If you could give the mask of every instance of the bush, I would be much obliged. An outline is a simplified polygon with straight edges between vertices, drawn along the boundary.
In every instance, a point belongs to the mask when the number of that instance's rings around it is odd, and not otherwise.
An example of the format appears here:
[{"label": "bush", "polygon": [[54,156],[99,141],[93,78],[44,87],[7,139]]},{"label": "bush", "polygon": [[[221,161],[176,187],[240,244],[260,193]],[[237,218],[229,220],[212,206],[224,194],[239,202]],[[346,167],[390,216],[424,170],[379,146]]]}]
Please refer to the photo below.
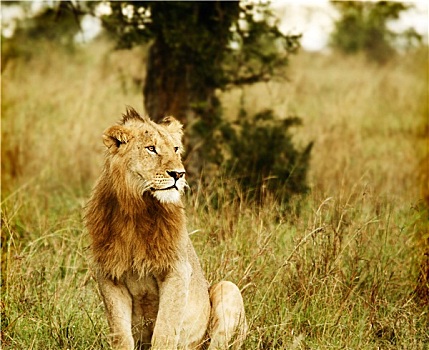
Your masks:
[{"label": "bush", "polygon": [[292,141],[292,136],[289,130],[292,126],[301,125],[301,120],[297,117],[292,117],[281,119],[275,117],[272,110],[266,110],[249,118],[243,110],[236,125],[229,124],[223,127],[222,133],[230,152],[230,158],[225,163],[225,172],[234,174],[242,189],[249,193],[250,198],[260,201],[268,193],[281,201],[287,201],[291,194],[305,193],[308,189],[306,178],[309,165],[310,155],[313,143],[309,143],[303,150],[296,149]]}]

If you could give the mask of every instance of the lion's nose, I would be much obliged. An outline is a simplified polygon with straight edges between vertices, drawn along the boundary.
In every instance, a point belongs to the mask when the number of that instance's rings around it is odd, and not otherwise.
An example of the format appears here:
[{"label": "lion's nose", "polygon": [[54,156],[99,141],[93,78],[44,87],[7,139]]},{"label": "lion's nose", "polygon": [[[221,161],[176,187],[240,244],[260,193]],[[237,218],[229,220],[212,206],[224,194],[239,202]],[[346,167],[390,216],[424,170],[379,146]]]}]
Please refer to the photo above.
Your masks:
[{"label": "lion's nose", "polygon": [[181,178],[185,175],[185,171],[167,171],[167,174],[172,177],[176,180],[180,179]]}]

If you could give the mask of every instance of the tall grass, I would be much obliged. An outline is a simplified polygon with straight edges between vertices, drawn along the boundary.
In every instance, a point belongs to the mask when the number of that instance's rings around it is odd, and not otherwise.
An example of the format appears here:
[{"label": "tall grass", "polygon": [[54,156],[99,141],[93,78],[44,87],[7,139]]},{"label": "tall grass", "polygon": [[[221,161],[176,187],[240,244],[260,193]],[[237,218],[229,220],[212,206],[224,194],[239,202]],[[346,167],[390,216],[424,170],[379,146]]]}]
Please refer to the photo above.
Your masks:
[{"label": "tall grass", "polygon": [[[305,124],[296,129],[296,142],[305,144],[314,139],[310,177],[311,192],[304,197],[293,198],[286,209],[268,198],[262,206],[246,203],[246,195],[228,178],[203,188],[194,187],[186,197],[189,231],[210,282],[226,279],[236,282],[242,288],[250,329],[245,349],[398,349],[429,349],[428,310],[413,294],[428,235],[427,214],[423,204],[424,159],[427,155],[427,69],[424,55],[418,53],[398,59],[383,67],[370,65],[358,57],[325,56],[303,53],[293,59],[287,73],[288,81],[279,80],[221,94],[226,116],[232,120],[243,107],[252,114],[271,106],[281,116],[299,115]],[[9,62],[2,75],[2,349],[108,349],[108,331],[103,309],[88,263],[88,240],[81,219],[82,207],[100,170],[103,154],[100,135],[105,128],[117,121],[127,104],[141,110],[142,102],[139,69],[144,70],[142,52],[110,52],[107,43],[97,42],[70,55],[47,45],[43,54],[26,61],[17,59]]]}]

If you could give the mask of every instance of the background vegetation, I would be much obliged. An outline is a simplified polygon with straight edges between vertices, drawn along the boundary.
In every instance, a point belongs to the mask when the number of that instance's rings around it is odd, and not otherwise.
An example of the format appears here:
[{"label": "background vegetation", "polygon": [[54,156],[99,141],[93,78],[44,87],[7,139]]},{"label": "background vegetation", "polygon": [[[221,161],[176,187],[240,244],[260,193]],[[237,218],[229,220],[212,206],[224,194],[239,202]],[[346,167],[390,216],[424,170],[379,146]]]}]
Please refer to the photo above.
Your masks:
[{"label": "background vegetation", "polygon": [[[298,49],[300,35],[285,35],[278,28],[278,19],[272,12],[268,2],[233,1],[225,2],[219,1],[173,2],[151,1],[112,1],[104,3],[110,6],[111,14],[101,17],[103,25],[116,42],[118,47],[131,47],[144,43],[148,44],[148,51],[143,92],[145,111],[156,121],[161,119],[166,115],[173,115],[183,123],[188,135],[185,144],[184,161],[187,167],[188,180],[202,176],[209,181],[224,160],[219,144],[228,144],[231,139],[216,131],[228,129],[220,126],[228,124],[222,113],[222,107],[216,92],[232,85],[236,86],[269,80],[279,68],[285,66],[289,55]],[[288,146],[285,153],[298,153],[285,133],[277,145]],[[271,175],[279,176],[279,170],[270,175],[270,163],[266,162],[262,176],[267,178]],[[242,146],[241,133],[235,133],[235,148]],[[245,178],[251,169],[237,167],[236,171]],[[294,173],[290,172],[290,177],[296,182],[305,182],[305,170],[302,178],[296,179]],[[301,167],[306,170],[308,164],[291,164],[292,166]],[[93,7],[99,6],[97,2],[91,2]],[[286,138],[288,142],[281,142]]]},{"label": "background vegetation", "polygon": [[331,36],[331,42],[332,46],[348,54],[354,54],[361,52],[365,54],[367,58],[375,62],[384,63],[388,61],[390,57],[396,53],[396,49],[401,40],[403,49],[422,42],[422,36],[416,32],[412,27],[398,33],[389,28],[388,22],[399,18],[402,13],[414,6],[408,3],[389,1],[330,1],[339,12],[340,16],[335,22],[334,30]]},{"label": "background vegetation", "polygon": [[[427,272],[424,257],[428,244],[427,138],[428,122],[427,48],[422,48],[403,56],[398,56],[382,66],[369,63],[364,57],[302,53],[292,58],[287,73],[288,81],[276,79],[239,89],[233,88],[218,95],[224,107],[223,117],[234,122],[239,115],[256,115],[271,107],[275,115],[300,116],[303,126],[288,126],[295,143],[305,146],[314,140],[309,175],[309,192],[304,196],[291,196],[287,208],[269,195],[263,197],[262,203],[247,201],[248,193],[239,186],[232,170],[219,181],[192,187],[186,199],[189,229],[210,283],[224,278],[236,282],[243,292],[250,330],[245,349],[399,349],[428,349],[429,340]],[[108,330],[103,308],[88,262],[88,238],[82,224],[82,208],[99,173],[103,158],[102,131],[119,119],[127,104],[142,110],[141,85],[145,64],[143,47],[127,51],[112,51],[113,43],[101,39],[75,50],[64,50],[56,44],[41,40],[32,55],[11,58],[2,73],[2,237],[1,341],[3,349],[108,349]]]}]

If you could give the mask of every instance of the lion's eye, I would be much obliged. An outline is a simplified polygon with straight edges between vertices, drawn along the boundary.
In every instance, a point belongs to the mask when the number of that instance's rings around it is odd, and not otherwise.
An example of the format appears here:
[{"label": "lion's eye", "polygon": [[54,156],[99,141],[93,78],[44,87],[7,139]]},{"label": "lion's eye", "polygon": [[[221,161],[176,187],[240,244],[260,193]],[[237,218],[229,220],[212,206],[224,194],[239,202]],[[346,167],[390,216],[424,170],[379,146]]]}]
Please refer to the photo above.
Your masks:
[{"label": "lion's eye", "polygon": [[149,146],[145,147],[150,153],[157,154],[157,152],[155,146]]},{"label": "lion's eye", "polygon": [[174,147],[175,154],[176,153],[179,151],[179,147]]}]

